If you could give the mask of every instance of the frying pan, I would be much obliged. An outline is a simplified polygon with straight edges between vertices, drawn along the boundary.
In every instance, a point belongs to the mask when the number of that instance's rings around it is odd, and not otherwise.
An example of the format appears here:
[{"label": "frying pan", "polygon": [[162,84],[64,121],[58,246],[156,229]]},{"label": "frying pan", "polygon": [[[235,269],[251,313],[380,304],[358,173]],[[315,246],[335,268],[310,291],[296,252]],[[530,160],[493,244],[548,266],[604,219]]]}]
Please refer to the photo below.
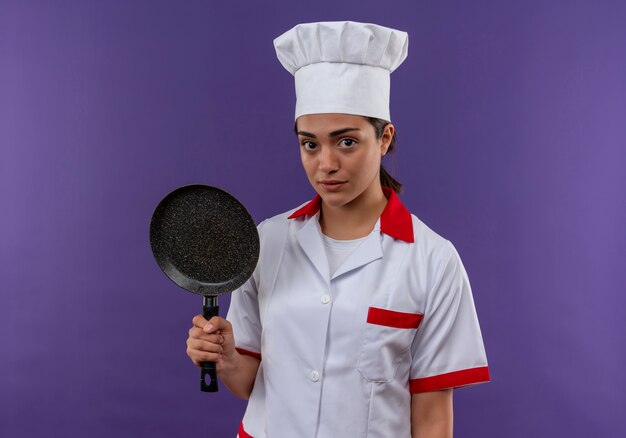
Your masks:
[{"label": "frying pan", "polygon": [[[150,225],[150,242],[154,257],[162,271],[176,284],[187,291],[203,296],[203,317],[208,320],[219,313],[217,296],[237,289],[249,279],[257,264],[260,248],[258,231],[251,216],[242,204],[233,196],[221,189],[209,185],[194,184],[177,188],[165,196],[154,210]],[[201,390],[207,392],[218,392],[215,362],[201,362]],[[208,375],[210,382],[205,381]]]}]

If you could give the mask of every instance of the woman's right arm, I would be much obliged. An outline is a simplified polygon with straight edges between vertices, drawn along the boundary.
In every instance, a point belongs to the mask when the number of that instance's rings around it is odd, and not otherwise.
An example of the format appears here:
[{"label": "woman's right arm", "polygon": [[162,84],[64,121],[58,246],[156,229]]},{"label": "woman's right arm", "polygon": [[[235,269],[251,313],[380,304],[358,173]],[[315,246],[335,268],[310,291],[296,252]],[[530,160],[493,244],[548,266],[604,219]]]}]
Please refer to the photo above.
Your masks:
[{"label": "woman's right arm", "polygon": [[260,360],[252,356],[240,354],[235,348],[235,341],[231,323],[226,319],[216,316],[207,321],[202,315],[196,315],[192,320],[193,326],[189,331],[189,336],[187,340],[187,354],[198,368],[202,362],[216,362],[217,376],[235,396],[244,399],[248,399],[253,387]]}]

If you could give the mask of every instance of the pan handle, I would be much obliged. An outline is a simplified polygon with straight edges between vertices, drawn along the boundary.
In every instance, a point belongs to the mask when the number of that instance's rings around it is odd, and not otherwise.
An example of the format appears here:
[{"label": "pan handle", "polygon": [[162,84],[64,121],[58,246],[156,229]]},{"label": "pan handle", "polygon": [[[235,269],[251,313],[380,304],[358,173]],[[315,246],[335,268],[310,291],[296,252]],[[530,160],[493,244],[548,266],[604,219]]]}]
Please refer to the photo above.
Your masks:
[{"label": "pan handle", "polygon": [[[206,392],[218,392],[218,382],[216,372],[216,362],[201,362],[201,391]],[[203,296],[203,316],[206,320],[210,320],[213,316],[218,316],[219,312],[219,308],[217,300],[217,296]],[[210,380],[209,384],[205,379],[208,374]]]}]

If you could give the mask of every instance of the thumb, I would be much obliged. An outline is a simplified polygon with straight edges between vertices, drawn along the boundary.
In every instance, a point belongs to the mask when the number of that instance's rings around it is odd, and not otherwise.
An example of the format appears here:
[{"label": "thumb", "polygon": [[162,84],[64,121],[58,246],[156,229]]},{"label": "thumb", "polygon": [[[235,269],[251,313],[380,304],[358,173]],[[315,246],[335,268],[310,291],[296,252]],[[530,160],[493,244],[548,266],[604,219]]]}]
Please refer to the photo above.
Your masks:
[{"label": "thumb", "polygon": [[223,336],[224,335],[232,333],[232,327],[231,323],[227,320],[218,316],[215,316],[210,319],[207,324],[203,328],[204,333],[213,333],[219,330]]}]

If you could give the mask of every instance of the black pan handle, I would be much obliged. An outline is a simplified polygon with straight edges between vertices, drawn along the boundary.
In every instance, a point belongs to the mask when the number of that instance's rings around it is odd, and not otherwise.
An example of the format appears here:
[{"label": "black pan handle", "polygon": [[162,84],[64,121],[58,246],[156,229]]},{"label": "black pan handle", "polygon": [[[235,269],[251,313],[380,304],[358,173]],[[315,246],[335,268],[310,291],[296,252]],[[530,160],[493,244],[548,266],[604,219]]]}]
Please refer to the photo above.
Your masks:
[{"label": "black pan handle", "polygon": [[[201,362],[201,391],[206,392],[218,392],[218,384],[216,372],[216,366],[215,362]],[[203,301],[203,316],[207,321],[219,314],[219,307],[217,301],[217,296],[204,296]],[[210,380],[207,384],[206,377],[208,375]]]}]

